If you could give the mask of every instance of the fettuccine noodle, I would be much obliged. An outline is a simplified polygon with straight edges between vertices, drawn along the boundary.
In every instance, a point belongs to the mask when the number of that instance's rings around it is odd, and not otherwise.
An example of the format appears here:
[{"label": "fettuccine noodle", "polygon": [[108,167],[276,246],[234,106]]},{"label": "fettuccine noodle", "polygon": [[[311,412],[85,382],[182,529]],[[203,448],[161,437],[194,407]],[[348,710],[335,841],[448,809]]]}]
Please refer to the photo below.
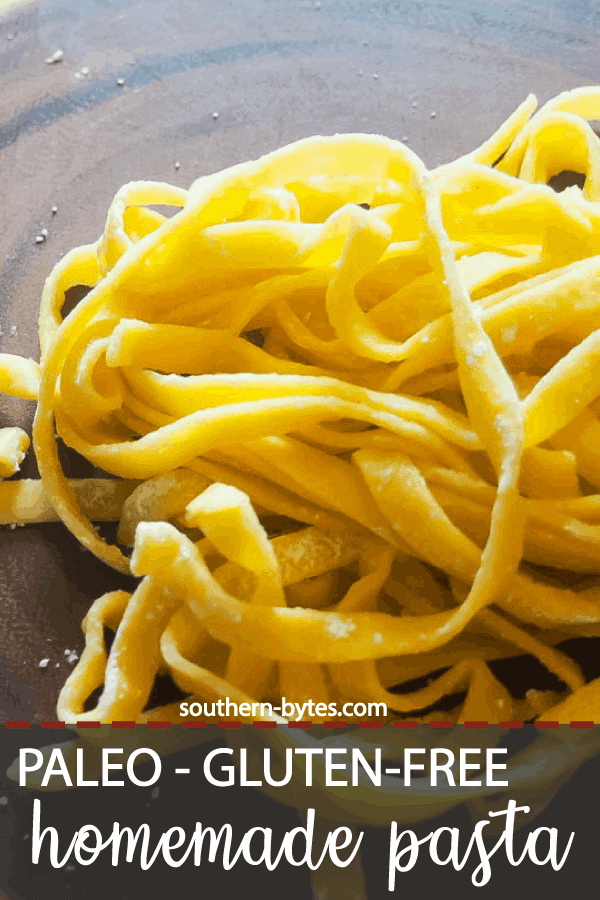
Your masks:
[{"label": "fettuccine noodle", "polygon": [[[188,191],[151,181],[128,184],[115,196],[100,240],[67,253],[46,281],[40,312],[41,362],[0,355],[0,390],[38,401],[33,438],[42,481],[0,483],[1,521],[24,524],[59,517],[86,548],[115,569],[142,578],[133,594],[118,590],[95,601],[84,622],[86,649],[57,702],[64,721],[180,719],[177,703],[151,710],[147,704],[157,675],[167,673],[190,700],[348,702],[386,702],[390,716],[429,720],[445,697],[463,696],[443,717],[458,721],[599,718],[600,689],[558,645],[569,638],[600,635],[600,144],[588,121],[600,118],[600,88],[583,88],[561,95],[537,112],[530,96],[488,142],[465,157],[431,171],[399,141],[360,134],[310,138],[194,182]],[[531,654],[562,684],[561,690],[510,692],[493,673],[493,662]],[[57,437],[116,479],[71,483],[59,467]],[[0,431],[0,476],[13,475],[27,447],[19,428]],[[547,182],[567,169],[585,175],[585,184],[556,193]],[[61,312],[67,290],[85,284],[90,292],[63,321]],[[90,522],[119,519],[118,544],[105,543]],[[150,207],[162,204],[178,208],[170,219]],[[109,652],[104,644],[105,627],[116,633]]]}]

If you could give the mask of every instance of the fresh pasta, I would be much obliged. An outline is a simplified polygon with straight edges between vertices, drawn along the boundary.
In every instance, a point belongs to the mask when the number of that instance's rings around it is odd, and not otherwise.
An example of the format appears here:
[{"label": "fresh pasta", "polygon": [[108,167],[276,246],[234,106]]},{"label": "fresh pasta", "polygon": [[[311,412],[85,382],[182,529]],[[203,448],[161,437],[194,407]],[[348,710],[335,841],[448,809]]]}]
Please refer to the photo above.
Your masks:
[{"label": "fresh pasta", "polygon": [[[0,354],[0,390],[38,401],[32,438],[42,480],[0,483],[1,521],[23,524],[59,517],[86,548],[119,572],[141,578],[134,592],[114,591],[95,601],[83,623],[87,647],[57,700],[63,721],[180,719],[178,703],[152,708],[147,705],[157,676],[166,673],[190,701],[272,702],[281,698],[385,703],[392,717],[470,721],[599,718],[598,689],[561,645],[572,638],[600,636],[600,145],[588,122],[600,117],[600,88],[581,88],[561,95],[538,110],[531,95],[480,149],[431,171],[407,146],[382,136],[354,134],[310,138],[194,182],[187,192],[164,183],[134,182],[117,193],[98,242],[72,250],[56,265],[44,288],[40,313],[40,363]],[[560,688],[509,690],[495,673],[494,663],[525,655],[536,657]],[[69,481],[60,468],[57,437],[113,478]],[[10,427],[0,433],[0,475],[13,475],[27,447],[28,436]],[[565,170],[582,174],[586,181],[557,193],[547,182]],[[106,543],[91,524],[104,519],[119,521],[117,543]],[[90,290],[63,320],[65,293],[79,284]],[[153,210],[155,204],[176,208],[171,218]],[[108,649],[105,628],[116,636]]]}]

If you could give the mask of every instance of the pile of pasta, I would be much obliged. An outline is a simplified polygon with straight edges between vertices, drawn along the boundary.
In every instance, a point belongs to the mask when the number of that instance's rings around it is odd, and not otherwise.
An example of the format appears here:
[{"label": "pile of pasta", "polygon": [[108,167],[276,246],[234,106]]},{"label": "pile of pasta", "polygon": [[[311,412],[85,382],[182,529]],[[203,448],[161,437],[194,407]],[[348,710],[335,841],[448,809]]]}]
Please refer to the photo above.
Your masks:
[{"label": "pile of pasta", "polygon": [[[41,363],[7,355],[0,356],[0,390],[38,401],[32,438],[42,481],[6,480],[0,486],[1,521],[22,524],[60,518],[87,549],[118,571],[141,578],[135,592],[115,591],[95,601],[84,621],[86,649],[59,697],[58,714],[63,721],[180,719],[178,703],[147,709],[156,676],[167,673],[190,701],[273,702],[386,703],[390,718],[432,719],[470,720],[599,719],[600,690],[559,645],[573,637],[600,636],[600,144],[589,122],[600,117],[600,88],[590,87],[562,94],[538,110],[531,95],[482,147],[432,171],[407,147],[389,138],[358,134],[312,137],[194,182],[188,191],[162,183],[132,182],[116,193],[100,240],[67,253],[46,281],[40,312]],[[561,689],[512,692],[494,675],[492,663],[531,654],[558,679]],[[59,466],[58,438],[112,477],[70,481]],[[14,474],[27,447],[28,436],[10,427],[0,436],[1,474]],[[582,174],[586,182],[556,193],[547,182],[564,170]],[[119,520],[117,543],[105,543],[91,522]],[[63,320],[66,291],[81,284],[91,290]],[[109,651],[104,641],[106,627],[116,633]],[[171,217],[153,207],[176,207]]]}]

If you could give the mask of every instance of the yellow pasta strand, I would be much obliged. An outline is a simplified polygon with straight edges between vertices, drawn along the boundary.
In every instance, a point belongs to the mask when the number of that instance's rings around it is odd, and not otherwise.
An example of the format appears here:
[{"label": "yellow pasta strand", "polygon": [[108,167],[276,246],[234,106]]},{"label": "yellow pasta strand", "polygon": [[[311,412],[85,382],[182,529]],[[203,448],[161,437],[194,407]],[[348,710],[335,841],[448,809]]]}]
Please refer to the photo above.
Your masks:
[{"label": "yellow pasta strand", "polygon": [[39,387],[39,365],[32,360],[10,354],[1,353],[0,358],[0,393],[32,400],[37,399]]},{"label": "yellow pasta strand", "polygon": [[18,471],[28,449],[30,444],[30,440],[27,434],[21,429],[17,427],[8,427],[4,428],[0,428],[0,478],[5,478],[13,475]]}]

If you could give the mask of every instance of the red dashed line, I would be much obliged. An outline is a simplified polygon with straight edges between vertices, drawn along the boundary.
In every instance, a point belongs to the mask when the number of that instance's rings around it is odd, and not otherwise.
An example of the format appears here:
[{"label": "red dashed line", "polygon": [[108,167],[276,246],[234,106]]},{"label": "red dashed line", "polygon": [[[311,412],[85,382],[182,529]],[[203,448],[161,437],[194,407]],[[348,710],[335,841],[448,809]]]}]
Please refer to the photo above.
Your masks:
[{"label": "red dashed line", "polygon": [[484,721],[466,721],[463,723],[465,728],[470,729],[487,729],[489,723]]},{"label": "red dashed line", "polygon": [[30,721],[6,721],[6,729],[29,729],[30,725]]},{"label": "red dashed line", "polygon": [[113,729],[128,729],[135,728],[135,722],[131,721],[113,721],[111,724]]},{"label": "red dashed line", "polygon": [[230,729],[241,728],[243,722],[239,721],[219,721],[218,726],[220,728],[226,729]]},{"label": "red dashed line", "polygon": [[521,721],[501,721],[498,726],[503,729],[521,729],[524,727],[524,723]]},{"label": "red dashed line", "polygon": [[271,729],[276,728],[277,723],[274,721],[252,721],[253,728],[258,729]]},{"label": "red dashed line", "polygon": [[80,729],[89,729],[100,728],[101,724],[99,721],[83,721],[76,723],[76,727]]},{"label": "red dashed line", "polygon": [[146,724],[148,728],[153,729],[168,729],[172,726],[170,721],[148,721]]},{"label": "red dashed line", "polygon": [[534,724],[536,728],[545,729],[551,729],[560,727],[558,721],[543,721],[537,720]]},{"label": "red dashed line", "polygon": [[359,728],[366,729],[378,729],[383,727],[383,722],[379,721],[359,721]]},{"label": "red dashed line", "polygon": [[66,729],[66,723],[61,721],[55,720],[50,720],[46,721],[41,721],[41,729]]},{"label": "red dashed line", "polygon": [[322,723],[324,728],[333,729],[343,729],[347,728],[347,722],[336,720],[326,720]]},{"label": "red dashed line", "polygon": [[311,728],[313,723],[310,721],[288,721],[288,728],[298,728],[302,729]]},{"label": "red dashed line", "polygon": [[433,729],[452,729],[454,726],[454,722],[450,721],[429,721],[429,727]]},{"label": "red dashed line", "polygon": [[398,720],[393,723],[394,728],[405,729],[414,729],[418,728],[419,724],[418,722],[409,720]]},{"label": "red dashed line", "polygon": [[181,724],[182,728],[191,729],[202,729],[206,728],[206,721],[183,721]]},{"label": "red dashed line", "polygon": [[570,721],[570,728],[582,729],[586,729],[595,727],[593,721]]}]

